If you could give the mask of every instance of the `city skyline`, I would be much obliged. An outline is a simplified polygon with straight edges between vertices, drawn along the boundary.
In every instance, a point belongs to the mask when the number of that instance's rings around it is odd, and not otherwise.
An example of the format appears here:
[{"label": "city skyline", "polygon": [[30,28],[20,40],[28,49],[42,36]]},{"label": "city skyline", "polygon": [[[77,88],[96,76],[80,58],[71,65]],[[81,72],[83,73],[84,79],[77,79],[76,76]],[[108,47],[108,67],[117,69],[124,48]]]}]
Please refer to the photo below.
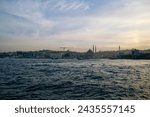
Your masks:
[{"label": "city skyline", "polygon": [[129,49],[133,48],[142,49],[149,49],[150,47],[150,1],[148,0],[112,0],[27,0],[23,1],[19,0],[1,0],[0,3],[0,51],[19,51],[38,50],[45,49],[58,50],[62,47],[71,47],[78,51],[84,51],[88,49],[93,45],[96,45],[98,50],[118,50],[118,46],[120,45],[122,49]]}]

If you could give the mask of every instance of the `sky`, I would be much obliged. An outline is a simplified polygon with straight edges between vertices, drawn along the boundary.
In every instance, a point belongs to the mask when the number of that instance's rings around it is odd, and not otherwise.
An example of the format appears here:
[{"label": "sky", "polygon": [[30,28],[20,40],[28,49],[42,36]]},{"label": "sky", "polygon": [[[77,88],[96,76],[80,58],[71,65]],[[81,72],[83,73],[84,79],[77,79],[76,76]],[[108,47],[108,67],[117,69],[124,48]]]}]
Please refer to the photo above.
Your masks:
[{"label": "sky", "polygon": [[71,50],[78,51],[85,51],[92,47],[93,44],[97,46],[97,50],[117,50],[120,44],[121,49],[130,49],[134,48],[141,49],[150,49],[150,0],[0,0],[0,52],[11,51],[19,51],[40,50],[45,49],[56,50],[60,50],[60,47],[67,47]]}]

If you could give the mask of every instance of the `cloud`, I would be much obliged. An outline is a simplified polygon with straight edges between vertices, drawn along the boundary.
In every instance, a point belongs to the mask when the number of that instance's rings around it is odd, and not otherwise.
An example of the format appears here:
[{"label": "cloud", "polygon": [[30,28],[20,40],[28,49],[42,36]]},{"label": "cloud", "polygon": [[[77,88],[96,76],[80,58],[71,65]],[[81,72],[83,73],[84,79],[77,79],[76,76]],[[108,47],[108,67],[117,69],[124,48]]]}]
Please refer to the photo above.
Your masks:
[{"label": "cloud", "polygon": [[[41,40],[40,42],[47,40],[47,42],[52,43],[51,45],[60,45],[57,43],[72,45],[77,46],[81,46],[86,45],[85,48],[89,47],[92,43],[96,44],[100,46],[102,45],[107,46],[116,46],[121,44],[127,47],[129,45],[130,47],[135,46],[140,48],[148,45],[146,42],[149,42],[150,32],[150,6],[149,8],[150,3],[149,0],[116,0],[106,0],[108,1],[100,0],[40,0],[27,0],[23,1],[19,0],[0,0],[0,33],[1,41],[4,36],[13,38],[18,37],[28,42],[29,38],[33,38],[33,43],[37,40]],[[43,47],[45,46],[43,43]]]},{"label": "cloud", "polygon": [[[88,4],[87,4],[82,1],[76,0],[77,1],[71,0],[59,0],[61,1],[54,0],[48,1],[50,0],[39,1],[41,0],[29,0],[23,1],[23,2],[19,0],[11,1],[11,2],[8,0],[2,0],[0,5],[0,9],[1,13],[6,13],[7,16],[10,15],[10,17],[13,16],[19,17],[25,19],[29,21],[29,25],[32,23],[33,23],[35,27],[32,27],[36,30],[39,30],[35,32],[39,32],[39,36],[43,36],[43,35],[47,36],[54,33],[61,31],[60,29],[64,30],[69,29],[72,27],[77,27],[79,26],[71,25],[73,26],[68,25],[64,26],[64,24],[68,24],[68,23],[64,21],[60,21],[58,17],[56,21],[54,18],[58,15],[59,15],[62,17],[66,14],[71,13],[73,14],[69,14],[69,17],[75,13],[76,12],[87,10],[89,8]],[[12,26],[14,24],[16,23],[12,22]],[[20,28],[22,25],[20,21],[20,23]],[[5,16],[5,19],[9,19],[8,17],[6,18]],[[29,26],[29,30],[30,30],[31,27]],[[7,21],[2,20],[5,22]],[[12,21],[8,22],[11,23],[11,22]],[[59,26],[58,27],[58,28],[55,27]],[[63,16],[60,15],[62,14]],[[17,29],[16,32],[17,34]],[[55,31],[56,29],[56,32]]]},{"label": "cloud", "polygon": [[85,10],[89,9],[89,5],[84,2],[81,0],[81,3],[79,0],[73,1],[75,0],[68,0],[70,1],[66,0],[61,0],[57,2],[51,7],[51,9],[56,10],[62,11],[65,12],[63,11],[77,10]]}]

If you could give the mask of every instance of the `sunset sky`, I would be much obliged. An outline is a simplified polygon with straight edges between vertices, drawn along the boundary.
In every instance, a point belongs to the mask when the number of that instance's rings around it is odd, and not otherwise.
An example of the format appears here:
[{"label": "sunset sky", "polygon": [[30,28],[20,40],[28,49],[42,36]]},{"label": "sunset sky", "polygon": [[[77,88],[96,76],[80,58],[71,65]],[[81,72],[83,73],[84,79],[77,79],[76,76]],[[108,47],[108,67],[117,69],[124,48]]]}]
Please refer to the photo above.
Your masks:
[{"label": "sunset sky", "polygon": [[77,51],[85,51],[89,48],[92,48],[93,44],[97,46],[98,50],[117,50],[119,45],[120,45],[122,49],[129,49],[133,48],[142,49],[150,49],[150,0],[0,0],[0,52],[6,51],[29,50],[38,50],[45,49],[60,50],[60,47],[69,47]]}]

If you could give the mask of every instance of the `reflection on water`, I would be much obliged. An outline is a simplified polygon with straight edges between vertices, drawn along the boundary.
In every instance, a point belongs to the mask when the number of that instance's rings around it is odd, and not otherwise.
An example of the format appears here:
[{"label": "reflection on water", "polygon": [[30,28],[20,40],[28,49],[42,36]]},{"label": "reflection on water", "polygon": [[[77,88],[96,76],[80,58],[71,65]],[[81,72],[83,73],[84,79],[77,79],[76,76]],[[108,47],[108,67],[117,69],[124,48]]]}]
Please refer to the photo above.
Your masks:
[{"label": "reflection on water", "polygon": [[150,99],[150,61],[140,60],[60,60],[38,59],[0,59],[0,99]]}]

